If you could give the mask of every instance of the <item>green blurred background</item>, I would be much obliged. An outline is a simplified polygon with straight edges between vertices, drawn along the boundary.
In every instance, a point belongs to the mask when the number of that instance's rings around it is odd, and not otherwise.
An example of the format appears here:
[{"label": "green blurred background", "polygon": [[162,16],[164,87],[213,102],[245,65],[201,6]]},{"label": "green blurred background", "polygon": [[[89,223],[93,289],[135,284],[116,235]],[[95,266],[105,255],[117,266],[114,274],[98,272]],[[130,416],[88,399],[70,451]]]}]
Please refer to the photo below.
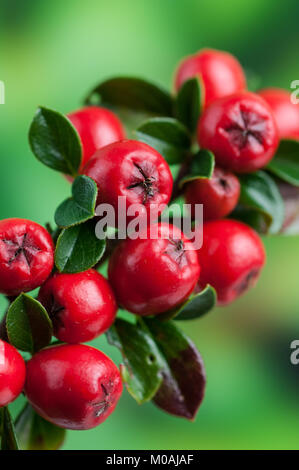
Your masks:
[{"label": "green blurred background", "polygon": [[[146,77],[168,87],[172,84],[173,71],[180,58],[205,46],[228,50],[237,56],[248,72],[252,83],[259,86],[273,85],[288,88],[292,80],[299,78],[299,33],[298,26],[299,2],[295,0],[276,2],[269,0],[201,0],[84,0],[54,0],[47,2],[40,0],[0,0],[0,78],[6,85],[6,104],[0,106],[0,152],[1,160],[0,183],[1,190],[0,218],[15,216],[29,218],[41,223],[52,220],[55,208],[69,193],[69,185],[59,174],[44,167],[31,155],[27,139],[27,131],[36,107],[40,104],[65,112],[79,107],[85,94],[100,80],[111,76],[128,74]],[[289,365],[290,341],[299,337],[299,266],[298,261],[299,241],[297,237],[270,237],[265,240],[268,262],[257,287],[229,308],[217,309],[202,319],[182,326],[199,348],[206,364],[207,384],[206,397],[194,423],[168,416],[150,404],[138,406],[125,390],[116,412],[103,424],[94,430],[82,432],[68,432],[63,449],[268,449],[299,448],[299,366]],[[120,355],[102,339],[95,342],[116,361],[120,361]],[[21,405],[20,399],[12,407],[15,413]],[[2,298],[0,306],[3,311],[6,303]]]}]

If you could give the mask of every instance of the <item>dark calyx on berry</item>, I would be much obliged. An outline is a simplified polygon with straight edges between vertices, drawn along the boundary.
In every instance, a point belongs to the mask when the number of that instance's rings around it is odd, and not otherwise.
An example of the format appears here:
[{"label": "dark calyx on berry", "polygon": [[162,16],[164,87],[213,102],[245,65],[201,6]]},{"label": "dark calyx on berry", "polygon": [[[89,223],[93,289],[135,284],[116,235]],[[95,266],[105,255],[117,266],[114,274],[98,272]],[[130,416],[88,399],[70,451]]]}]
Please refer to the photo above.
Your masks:
[{"label": "dark calyx on berry", "polygon": [[18,236],[13,240],[2,239],[6,247],[9,258],[8,263],[9,265],[21,257],[25,261],[29,268],[30,268],[33,259],[36,253],[40,251],[38,247],[32,244],[28,238],[28,234],[26,232],[23,236]]},{"label": "dark calyx on berry", "polygon": [[227,134],[229,139],[232,144],[242,150],[248,145],[252,145],[254,142],[260,144],[258,145],[263,145],[264,141],[264,137],[266,132],[266,120],[257,114],[258,113],[242,110],[240,109],[235,115],[232,124],[224,129]]},{"label": "dark calyx on berry", "polygon": [[137,181],[131,184],[126,188],[129,189],[136,189],[140,191],[140,188],[143,195],[142,205],[147,203],[149,199],[153,197],[155,193],[154,182],[155,184],[155,177],[151,176],[139,165],[135,163],[134,162],[134,167],[138,170],[138,174],[134,175],[137,180]]},{"label": "dark calyx on berry", "polygon": [[186,262],[185,250],[183,241],[180,239],[175,239],[169,238],[168,241],[168,246],[164,253],[168,254],[177,264],[185,264]]}]

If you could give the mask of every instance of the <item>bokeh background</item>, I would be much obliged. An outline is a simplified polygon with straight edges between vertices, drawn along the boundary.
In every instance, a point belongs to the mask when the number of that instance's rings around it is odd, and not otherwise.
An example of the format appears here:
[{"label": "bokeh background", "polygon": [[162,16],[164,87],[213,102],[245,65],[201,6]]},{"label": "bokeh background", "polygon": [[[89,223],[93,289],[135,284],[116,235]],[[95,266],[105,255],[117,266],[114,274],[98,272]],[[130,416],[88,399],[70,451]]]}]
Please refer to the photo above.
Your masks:
[{"label": "bokeh background", "polygon": [[[100,80],[115,75],[136,75],[150,79],[171,88],[174,68],[181,57],[206,46],[228,50],[238,57],[248,72],[252,86],[278,86],[289,88],[291,81],[299,78],[299,33],[298,26],[299,2],[295,0],[280,2],[268,0],[150,0],[70,0],[45,2],[41,0],[0,0],[0,78],[6,85],[6,104],[0,106],[0,218],[16,216],[32,219],[42,224],[53,219],[54,209],[69,193],[69,184],[57,173],[41,165],[31,154],[27,139],[28,128],[36,107],[40,104],[65,112],[73,110],[80,106],[86,93]],[[68,432],[63,449],[299,449],[299,366],[290,365],[290,341],[299,337],[299,237],[270,237],[265,240],[268,262],[257,287],[230,307],[218,309],[192,324],[185,323],[183,327],[197,345],[205,361],[208,381],[205,400],[193,424],[164,414],[150,403],[139,407],[125,391],[114,414],[98,428],[87,432]],[[118,363],[121,356],[101,338],[95,342]],[[14,414],[21,405],[20,399],[12,407]],[[5,310],[5,300],[1,299],[0,308]]]}]

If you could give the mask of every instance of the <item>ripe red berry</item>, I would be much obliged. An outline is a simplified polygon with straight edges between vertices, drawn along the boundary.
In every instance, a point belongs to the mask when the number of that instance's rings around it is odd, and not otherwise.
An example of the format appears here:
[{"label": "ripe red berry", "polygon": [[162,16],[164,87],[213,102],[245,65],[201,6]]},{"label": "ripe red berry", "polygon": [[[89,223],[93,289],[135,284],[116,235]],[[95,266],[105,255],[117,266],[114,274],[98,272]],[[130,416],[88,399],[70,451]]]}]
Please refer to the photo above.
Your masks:
[{"label": "ripe red berry", "polygon": [[25,386],[25,392],[29,401],[33,407],[42,417],[58,426],[69,429],[83,430],[92,428],[103,422],[113,411],[121,395],[122,385],[119,371],[115,364],[104,354],[98,350],[86,345],[59,345],[44,349],[34,355],[27,365],[27,374]]},{"label": "ripe red berry", "polygon": [[204,104],[206,106],[216,99],[241,91],[246,90],[246,79],[242,67],[235,57],[226,52],[210,49],[203,49],[195,54],[183,59],[177,70],[175,78],[175,87],[177,91],[187,79],[198,76],[202,81],[204,86]]},{"label": "ripe red berry", "polygon": [[45,284],[41,287],[38,298],[44,306],[53,322],[54,334],[59,340],[69,343],[76,343],[90,341],[104,332],[111,326],[115,318],[117,307],[113,292],[109,284],[105,278],[95,270],[91,269],[84,272],[73,274],[56,274],[47,280]]},{"label": "ripe red berry", "polygon": [[45,281],[52,271],[54,260],[54,248],[52,240],[48,232],[43,227],[36,223],[28,220],[16,218],[11,218],[0,221],[0,292],[10,296],[17,295],[21,292],[26,292],[34,289],[39,286]]},{"label": "ripe red berry", "polygon": [[184,235],[179,228],[163,223],[153,224],[157,231],[158,237],[154,238],[150,237],[151,226],[137,239],[127,239],[118,246],[111,256],[109,264],[109,278],[119,303],[128,310],[139,315],[148,315],[157,314],[167,311],[181,303],[191,294],[197,282],[200,270],[196,254],[192,244]]},{"label": "ripe red berry", "polygon": [[240,173],[256,171],[264,166],[271,160],[274,155],[278,145],[278,132],[273,114],[268,104],[260,97],[254,93],[244,92],[225,97],[213,102],[204,112],[199,120],[198,129],[198,141],[201,147],[206,148],[214,152],[218,165]]},{"label": "ripe red berry", "polygon": [[98,149],[111,143],[125,138],[125,132],[121,123],[117,116],[112,112],[106,108],[94,106],[89,106],[70,113],[67,116],[75,127],[80,137],[82,145],[82,161],[80,171],[81,173],[82,168]]},{"label": "ripe red berry", "polygon": [[[114,143],[99,150],[83,169],[83,173],[91,178],[97,183],[99,190],[97,204],[106,203],[112,205],[115,210],[117,220],[118,202],[118,197],[125,197],[126,211],[131,204],[139,204],[139,217],[150,215],[155,218],[160,214],[159,205],[168,203],[172,194],[173,179],[168,164],[160,154],[148,145],[144,143],[132,140],[122,140],[124,141]],[[132,215],[128,220],[137,216]]]},{"label": "ripe red berry", "polygon": [[5,406],[16,399],[22,391],[24,386],[26,369],[24,360],[15,347],[1,340],[0,341],[0,407]]},{"label": "ripe red berry", "polygon": [[195,215],[195,204],[203,204],[203,214],[204,220],[216,219],[224,217],[231,213],[236,206],[240,195],[240,184],[238,178],[232,173],[226,170],[216,167],[211,178],[209,179],[197,179],[192,181],[186,185],[185,197],[186,203],[191,205],[191,214],[193,218]]},{"label": "ripe red berry", "polygon": [[257,93],[268,103],[272,110],[277,124],[279,136],[280,139],[287,138],[295,139],[299,139],[299,106],[291,102],[291,94],[287,91],[282,89],[274,88],[269,88],[267,89],[261,90]]},{"label": "ripe red berry", "polygon": [[219,304],[227,304],[233,301],[255,284],[265,263],[265,251],[261,240],[255,231],[243,223],[234,220],[224,219],[222,220],[212,221],[208,222],[203,225],[203,245],[198,251],[198,257],[201,268],[201,274],[199,280],[200,288],[210,283],[216,290]]}]

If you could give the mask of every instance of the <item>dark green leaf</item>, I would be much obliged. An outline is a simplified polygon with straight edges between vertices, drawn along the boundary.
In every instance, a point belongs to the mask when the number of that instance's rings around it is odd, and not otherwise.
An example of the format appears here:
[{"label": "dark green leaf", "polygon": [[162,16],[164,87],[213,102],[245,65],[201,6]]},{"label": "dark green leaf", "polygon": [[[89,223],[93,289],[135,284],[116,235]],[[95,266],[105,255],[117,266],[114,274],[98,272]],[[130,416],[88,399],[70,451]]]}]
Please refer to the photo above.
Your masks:
[{"label": "dark green leaf", "polygon": [[184,161],[186,154],[190,148],[191,140],[187,129],[177,120],[170,118],[152,118],[140,125],[135,132],[139,140],[146,143],[158,151],[170,165]]},{"label": "dark green leaf", "polygon": [[263,171],[258,171],[258,172],[246,175],[239,175],[241,187],[240,203],[246,207],[252,209],[254,209],[262,213],[265,217],[269,233],[277,233],[281,229],[284,218],[284,204],[276,184],[274,180],[269,175]]},{"label": "dark green leaf", "polygon": [[215,164],[215,158],[213,153],[209,150],[201,149],[193,158],[188,175],[183,178],[180,183],[181,188],[185,184],[191,181],[198,179],[207,178],[211,178],[214,170]]},{"label": "dark green leaf", "polygon": [[299,141],[295,140],[289,140],[281,140],[277,151],[275,156],[270,162],[266,168],[283,180],[295,186],[299,186]]},{"label": "dark green leaf", "polygon": [[44,419],[35,412],[29,403],[27,403],[19,415],[15,424],[15,428],[19,444],[21,450],[56,450],[60,448],[64,441],[66,433],[66,430],[58,427]]},{"label": "dark green leaf", "polygon": [[142,79],[126,77],[117,77],[105,81],[98,85],[89,95],[86,100],[86,104],[100,104],[106,106],[125,108],[135,111],[144,112],[167,116],[172,116],[172,112],[173,104],[171,96],[168,92],[156,85]]},{"label": "dark green leaf", "polygon": [[105,240],[101,240],[96,237],[95,230],[95,223],[92,219],[87,222],[64,229],[62,231],[58,238],[55,253],[55,263],[59,271],[65,273],[75,273],[84,271],[94,266],[101,258],[104,253],[106,244]]},{"label": "dark green leaf", "polygon": [[75,129],[69,120],[62,114],[56,111],[42,107],[39,107],[33,119],[29,132],[29,140],[31,148],[36,158],[47,166],[57,171],[74,176],[76,175],[81,163],[82,152],[80,139]]},{"label": "dark green leaf", "polygon": [[207,313],[214,308],[217,298],[215,289],[208,284],[202,291],[196,294],[192,295],[178,308],[164,314],[156,316],[156,318],[164,321],[173,318],[176,320],[189,320],[201,317],[202,316]]},{"label": "dark green leaf", "polygon": [[162,322],[158,320],[144,319],[139,318],[135,324],[119,318],[107,334],[109,343],[119,348],[123,356],[125,365],[121,366],[122,376],[128,390],[138,403],[142,403],[151,399],[159,406],[169,413],[190,419],[194,417],[203,397],[205,382],[205,376],[203,364],[200,355],[191,341],[171,322]]},{"label": "dark green leaf", "polygon": [[202,84],[198,78],[192,78],[184,82],[178,93],[176,100],[176,114],[178,119],[185,124],[188,129],[193,133],[196,128],[198,121],[202,108],[203,92],[202,88]]},{"label": "dark green leaf", "polygon": [[145,319],[144,321],[150,331],[160,351],[164,358],[164,366],[162,372],[163,378],[163,382],[153,400],[155,404],[167,412],[174,415],[184,417],[188,419],[194,419],[195,416],[204,396],[205,386],[206,380],[204,367],[202,359],[196,347],[184,333],[172,321],[162,322],[157,319]]},{"label": "dark green leaf", "polygon": [[262,213],[258,210],[247,207],[245,207],[240,204],[238,204],[234,211],[228,217],[232,219],[238,220],[248,225],[256,231],[261,234],[267,234],[268,230],[269,221],[269,217]]},{"label": "dark green leaf", "polygon": [[107,338],[109,343],[119,348],[123,356],[124,363],[121,367],[121,372],[129,392],[139,404],[143,403],[152,399],[162,382],[162,376],[160,372],[163,361],[160,356],[160,353],[146,326],[141,322],[134,324],[119,318],[118,318],[107,333]]},{"label": "dark green leaf", "polygon": [[36,300],[27,294],[22,293],[12,302],[8,310],[6,320],[6,327],[8,336],[10,343],[20,350],[29,352],[32,354],[42,348],[49,344],[52,336],[52,323],[44,307]]},{"label": "dark green leaf", "polygon": [[79,224],[88,220],[95,216],[95,208],[97,196],[97,185],[92,179],[84,175],[79,175],[74,181],[72,187],[72,197],[64,201],[57,209],[55,213],[55,221],[57,225],[64,228]]},{"label": "dark green leaf", "polygon": [[1,446],[1,450],[19,450],[18,444],[15,431],[14,425],[9,411],[7,407],[0,408],[0,428]]}]

